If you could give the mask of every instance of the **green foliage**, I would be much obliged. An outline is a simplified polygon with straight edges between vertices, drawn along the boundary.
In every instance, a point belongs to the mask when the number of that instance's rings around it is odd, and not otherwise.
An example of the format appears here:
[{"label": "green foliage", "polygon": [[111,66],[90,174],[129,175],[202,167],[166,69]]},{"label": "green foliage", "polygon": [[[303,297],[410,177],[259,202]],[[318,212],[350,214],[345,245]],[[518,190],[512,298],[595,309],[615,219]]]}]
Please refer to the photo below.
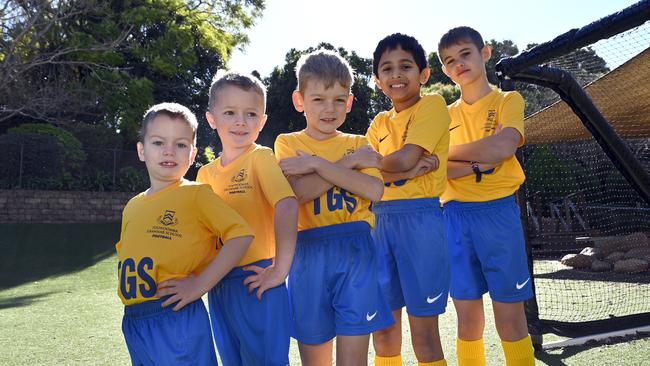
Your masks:
[{"label": "green foliage", "polygon": [[428,81],[427,80],[426,86],[429,86],[433,84],[453,84],[453,82],[450,78],[445,75],[442,69],[442,65],[439,59],[438,53],[434,51],[429,54],[427,58],[429,67],[431,71],[431,75]]},{"label": "green foliage", "polygon": [[121,191],[130,192],[138,192],[143,191],[147,189],[149,185],[149,178],[146,172],[142,169],[138,169],[134,167],[128,166],[123,168],[118,172],[117,183],[117,190]]},{"label": "green foliage", "polygon": [[127,144],[135,143],[137,127],[146,108],[155,102],[174,101],[185,105],[194,110],[202,110],[207,102],[207,92],[211,78],[225,64],[234,48],[245,44],[248,40],[244,32],[254,24],[264,8],[264,0],[233,1],[229,0],[121,0],[106,2],[68,0],[53,2],[37,2],[23,8],[22,2],[8,0],[7,8],[17,15],[10,24],[0,28],[8,32],[0,40],[0,49],[11,51],[12,64],[0,63],[0,75],[7,74],[9,79],[0,78],[0,120],[11,117],[19,123],[28,118],[59,123],[102,123],[124,135]]},{"label": "green foliage", "polygon": [[48,135],[53,137],[64,147],[70,149],[80,149],[82,145],[79,140],[75,138],[73,134],[65,130],[49,124],[35,123],[25,123],[13,128],[8,129],[8,134],[17,134],[24,133]]},{"label": "green foliage", "polygon": [[437,83],[422,88],[422,94],[426,94],[435,93],[440,94],[445,100],[448,105],[454,102],[460,98],[460,89],[456,85]]},{"label": "green foliage", "polygon": [[78,139],[77,139],[69,132],[61,128],[49,124],[37,123],[25,123],[13,128],[11,128],[7,131],[9,135],[30,134],[38,134],[52,137],[65,149],[65,162],[63,166],[62,174],[69,179],[73,171],[79,169],[86,159],[86,154],[81,148],[82,146]]},{"label": "green foliage", "polygon": [[66,162],[66,150],[56,138],[50,135],[28,132],[0,135],[0,149],[5,157],[0,162],[0,188],[6,189],[11,188],[36,189],[56,189],[63,188]]},{"label": "green foliage", "polygon": [[534,194],[539,194],[542,202],[551,202],[565,197],[570,194],[579,191],[579,186],[571,168],[557,157],[548,145],[536,145],[532,151],[526,163],[526,179],[527,189]]}]

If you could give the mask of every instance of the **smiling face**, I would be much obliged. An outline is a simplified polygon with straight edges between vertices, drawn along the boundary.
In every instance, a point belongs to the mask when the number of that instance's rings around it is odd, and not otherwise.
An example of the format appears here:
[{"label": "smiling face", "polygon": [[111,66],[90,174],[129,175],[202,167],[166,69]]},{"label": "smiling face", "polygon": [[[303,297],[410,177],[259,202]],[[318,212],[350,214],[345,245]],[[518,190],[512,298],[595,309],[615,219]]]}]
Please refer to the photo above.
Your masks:
[{"label": "smiling face", "polygon": [[412,54],[399,47],[385,51],[381,56],[378,64],[377,73],[375,77],[375,82],[388,98],[390,98],[396,111],[399,112],[410,107],[419,101],[420,97],[420,87],[428,80],[430,73],[429,67],[420,71]]},{"label": "smiling face", "polygon": [[221,140],[225,155],[237,151],[245,151],[249,146],[255,142],[266,121],[267,117],[264,113],[264,97],[252,88],[247,90],[235,85],[227,85],[217,92],[214,104],[210,110],[206,113],[206,117],[211,127],[217,131]]},{"label": "smiling face", "polygon": [[342,125],[345,120],[346,114],[350,111],[352,104],[353,96],[348,89],[337,82],[330,87],[328,89],[323,82],[317,79],[313,79],[308,82],[303,91],[294,91],[292,96],[294,105],[298,112],[304,112],[307,124],[305,131],[310,137],[319,140],[324,140],[336,136],[338,133],[337,129]]},{"label": "smiling face", "polygon": [[193,144],[194,132],[190,124],[181,117],[174,117],[164,114],[160,114],[148,123],[143,141],[137,143],[137,149],[140,160],[145,162],[149,174],[151,186],[150,193],[155,192],[169,185],[180,181],[194,161],[197,151]]},{"label": "smiling face", "polygon": [[475,44],[470,41],[463,41],[449,46],[440,50],[440,57],[442,64],[443,72],[457,84],[464,88],[473,84],[481,83],[484,81],[487,83],[485,64],[489,59],[491,55],[491,48],[485,45],[480,51]]}]

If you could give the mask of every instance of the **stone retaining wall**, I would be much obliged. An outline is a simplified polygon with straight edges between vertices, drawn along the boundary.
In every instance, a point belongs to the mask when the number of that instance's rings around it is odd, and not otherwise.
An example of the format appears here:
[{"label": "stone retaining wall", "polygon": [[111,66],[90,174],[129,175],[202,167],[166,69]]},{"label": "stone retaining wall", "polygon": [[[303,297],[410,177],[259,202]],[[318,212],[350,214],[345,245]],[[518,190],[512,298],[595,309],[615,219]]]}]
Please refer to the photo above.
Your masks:
[{"label": "stone retaining wall", "polygon": [[121,221],[122,208],[135,193],[127,192],[97,192],[61,191],[12,190],[0,190],[0,223],[83,223]]}]

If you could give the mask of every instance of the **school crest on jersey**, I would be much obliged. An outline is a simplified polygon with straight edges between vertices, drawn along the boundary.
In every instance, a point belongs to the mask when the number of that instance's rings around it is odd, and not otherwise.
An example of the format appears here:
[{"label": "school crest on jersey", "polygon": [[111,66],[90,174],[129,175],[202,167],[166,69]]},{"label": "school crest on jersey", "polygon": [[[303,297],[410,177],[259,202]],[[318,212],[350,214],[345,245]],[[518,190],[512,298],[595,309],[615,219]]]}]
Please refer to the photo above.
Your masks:
[{"label": "school crest on jersey", "polygon": [[173,226],[177,224],[178,224],[178,218],[175,217],[175,211],[170,210],[166,210],[162,215],[158,217],[158,222],[166,226]]},{"label": "school crest on jersey", "polygon": [[240,183],[246,180],[248,176],[247,177],[246,171],[245,169],[241,169],[236,175],[231,178],[231,181],[234,183]]}]

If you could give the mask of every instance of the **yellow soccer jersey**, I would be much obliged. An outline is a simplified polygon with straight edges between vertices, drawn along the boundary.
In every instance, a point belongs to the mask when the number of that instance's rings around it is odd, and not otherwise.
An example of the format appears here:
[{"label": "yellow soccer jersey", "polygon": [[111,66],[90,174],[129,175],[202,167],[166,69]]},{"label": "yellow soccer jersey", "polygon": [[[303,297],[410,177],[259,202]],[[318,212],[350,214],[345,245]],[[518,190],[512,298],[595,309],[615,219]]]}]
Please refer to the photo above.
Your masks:
[{"label": "yellow soccer jersey", "polygon": [[[472,142],[494,134],[497,125],[514,128],[521,133],[520,147],[524,142],[524,100],[518,92],[503,92],[499,90],[494,90],[471,106],[460,99],[448,107],[452,120],[450,131],[450,145],[458,145]],[[524,181],[525,175],[516,157],[512,156],[504,161],[491,174],[483,174],[480,182],[476,182],[475,174],[449,180],[446,191],[441,198],[442,203],[452,200],[467,202],[481,202],[493,200],[505,197],[514,193]]]},{"label": "yellow soccer jersey", "polygon": [[[311,202],[300,205],[299,210],[298,230],[300,231],[313,228],[356,221],[365,221],[374,227],[374,216],[369,209],[370,201],[338,187],[334,187],[320,197]],[[335,137],[321,141],[309,137],[304,131],[279,135],[275,142],[275,153],[278,161],[285,158],[297,156],[297,151],[301,150],[310,154],[318,156],[330,162],[335,162],[347,155],[352,153],[361,147],[368,144],[364,136],[342,133]],[[382,179],[380,171],[375,168],[360,170],[365,174]]]},{"label": "yellow soccer jersey", "polygon": [[255,238],[244,256],[237,266],[241,266],[261,260],[275,257],[274,208],[278,201],[288,197],[295,197],[292,189],[279,167],[271,149],[253,143],[247,151],[225,167],[221,166],[221,157],[198,170],[197,181],[209,184],[212,188],[227,204],[238,212],[252,228],[255,234]]},{"label": "yellow soccer jersey", "polygon": [[444,192],[447,179],[447,159],[449,143],[449,129],[450,119],[444,99],[438,94],[424,95],[416,104],[398,113],[393,109],[378,114],[374,119],[367,132],[367,137],[371,146],[384,157],[400,149],[407,144],[412,144],[420,146],[430,154],[436,154],[441,164],[437,170],[410,180],[402,180],[386,184],[382,201],[423,198],[438,197]]},{"label": "yellow soccer jersey", "polygon": [[118,295],[126,306],[156,299],[157,284],[166,280],[186,277],[190,274],[199,275],[216,255],[216,247],[233,238],[253,235],[252,231],[241,216],[227,205],[206,185],[183,180],[151,195],[141,193],[130,200],[123,211],[120,241],[115,245],[119,259],[118,270]]}]

